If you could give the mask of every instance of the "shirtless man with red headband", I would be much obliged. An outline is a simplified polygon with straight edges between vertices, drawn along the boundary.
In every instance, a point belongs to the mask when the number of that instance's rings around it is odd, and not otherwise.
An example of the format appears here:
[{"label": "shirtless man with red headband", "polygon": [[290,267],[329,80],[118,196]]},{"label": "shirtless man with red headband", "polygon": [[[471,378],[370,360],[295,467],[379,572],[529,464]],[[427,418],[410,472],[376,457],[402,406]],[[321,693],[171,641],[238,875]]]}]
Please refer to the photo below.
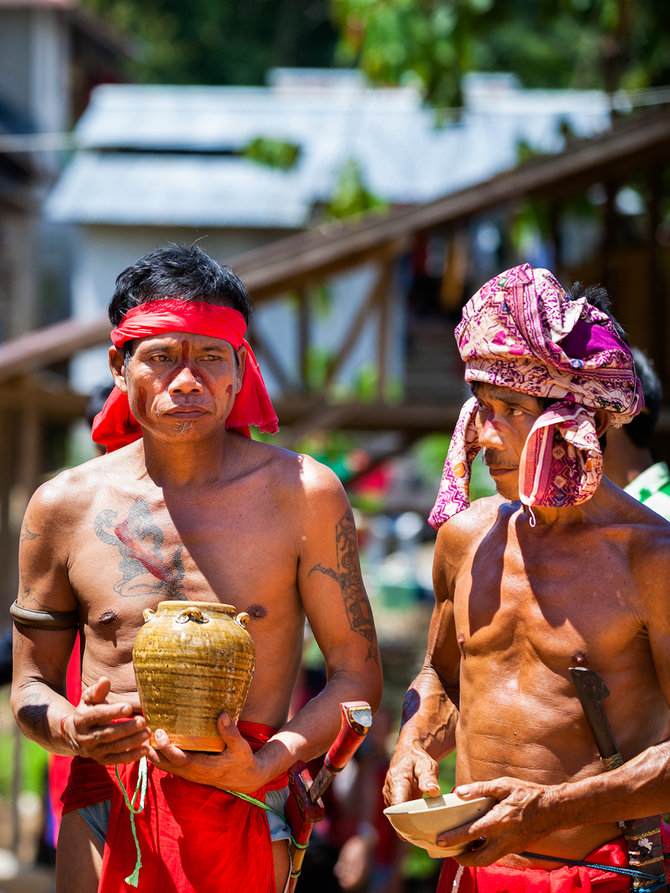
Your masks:
[{"label": "shirtless man with red headband", "polygon": [[[604,893],[629,890],[633,875],[639,890],[666,886],[658,818],[670,805],[670,742],[664,733],[670,717],[670,525],[602,476],[601,439],[609,425],[624,425],[642,409],[641,391],[631,353],[597,292],[565,291],[550,272],[523,264],[488,281],[466,305],[455,335],[473,395],[463,408],[450,445],[438,498],[429,520],[438,531],[434,559],[435,604],[424,665],[405,697],[401,732],[384,789],[388,804],[439,793],[438,762],[456,748],[456,792],[464,798],[491,797],[493,807],[474,822],[439,835],[438,843],[461,854],[444,860],[438,893],[565,893],[597,889]],[[611,692],[604,705],[624,764],[620,769],[604,747],[601,760],[573,680],[599,674]],[[499,494],[469,504],[470,463],[480,448]],[[645,835],[618,822],[644,819]]]},{"label": "shirtless man with red headband", "polygon": [[[372,616],[360,574],[354,521],[345,493],[333,472],[307,457],[249,439],[250,424],[272,434],[278,425],[252,350],[244,338],[250,303],[241,281],[199,249],[176,246],[151,252],[120,275],[109,307],[113,330],[110,364],[116,388],[94,426],[94,440],[107,446],[107,454],[61,474],[38,489],[27,509],[21,537],[19,594],[13,610],[16,626],[12,705],[22,732],[52,752],[75,755],[58,846],[57,881],[59,893],[87,893],[99,889],[107,893],[125,890],[137,856],[128,812],[123,803],[120,783],[132,794],[144,756],[149,760],[145,811],[134,818],[140,853],[139,890],[170,891],[246,890],[263,893],[284,889],[288,871],[287,828],[281,817],[288,767],[324,752],[339,731],[340,701],[365,699],[376,709],[381,693],[381,670]],[[224,713],[217,723],[225,748],[221,755],[181,752],[160,729],[149,730],[140,711],[131,658],[143,611],[167,599],[221,601],[249,614],[248,628],[256,647],[256,669],[239,727]],[[305,617],[324,656],[328,681],[321,693],[288,722],[290,700],[301,662]],[[77,628],[83,636],[82,698],[76,708],[65,699],[65,674]],[[267,812],[228,791],[266,800]]]}]

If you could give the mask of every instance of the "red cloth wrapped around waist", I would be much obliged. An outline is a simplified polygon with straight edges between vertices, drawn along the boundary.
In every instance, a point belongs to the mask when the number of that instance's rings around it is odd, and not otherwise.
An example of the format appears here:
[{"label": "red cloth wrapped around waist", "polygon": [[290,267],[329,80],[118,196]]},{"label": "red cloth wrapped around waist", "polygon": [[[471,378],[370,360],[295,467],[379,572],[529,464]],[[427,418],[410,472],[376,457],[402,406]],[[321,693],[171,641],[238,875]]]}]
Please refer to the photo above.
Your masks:
[{"label": "red cloth wrapped around waist", "polygon": [[[148,893],[218,893],[222,890],[249,890],[255,893],[274,893],[275,887],[271,841],[265,811],[254,804],[216,788],[187,781],[148,764],[148,778],[144,810],[135,816],[135,830],[142,862],[137,889],[126,883],[135,866],[137,855],[130,814],[116,779],[116,770],[130,799],[138,784],[138,763],[105,766],[75,757],[69,782],[63,797],[65,811],[109,799],[111,803],[99,893],[125,893],[134,889]],[[239,722],[238,728],[254,751],[260,749],[276,730],[263,724]],[[284,774],[254,794],[261,799],[265,790],[284,787],[287,778]]]},{"label": "red cloth wrapped around waist", "polygon": [[[274,869],[270,834],[265,811],[256,805],[213,787],[189,782],[149,765],[146,795],[143,811],[136,815],[134,824],[141,860],[137,890],[143,893],[216,893],[220,891],[250,890],[256,893],[275,893]],[[98,893],[130,893],[133,889],[126,881],[136,867],[137,853],[131,823],[131,815],[117,787],[111,799],[111,808]],[[138,763],[118,766],[121,782],[130,798],[134,794],[138,779]]]},{"label": "red cloth wrapped around waist", "polygon": [[[89,806],[111,798],[118,789],[114,777],[114,766],[106,767],[90,759],[75,756],[72,760],[68,782],[60,799],[63,805],[63,813]],[[267,725],[239,720],[237,727],[254,752],[261,748],[277,730]],[[283,773],[266,784],[263,790],[278,790],[288,785],[288,773]]]},{"label": "red cloth wrapped around waist", "polygon": [[[630,888],[632,879],[628,876],[590,867],[566,865],[550,870],[534,868],[516,869],[495,865],[473,868],[460,866],[452,858],[447,858],[444,862],[440,877],[437,893],[578,893],[587,893],[594,888],[600,893],[626,893]],[[624,868],[628,866],[628,852],[625,840],[622,836],[604,844],[585,857],[584,861]]]}]

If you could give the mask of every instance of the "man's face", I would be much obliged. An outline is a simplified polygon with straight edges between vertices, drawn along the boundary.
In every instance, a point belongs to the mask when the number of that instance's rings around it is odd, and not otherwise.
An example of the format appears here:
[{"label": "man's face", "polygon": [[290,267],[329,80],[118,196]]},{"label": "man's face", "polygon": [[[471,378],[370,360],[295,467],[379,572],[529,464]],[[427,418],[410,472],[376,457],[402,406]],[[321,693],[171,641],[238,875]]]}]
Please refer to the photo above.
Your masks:
[{"label": "man's face", "polygon": [[118,355],[112,364],[118,372],[117,385],[127,392],[132,413],[143,427],[170,437],[194,433],[200,436],[224,426],[242,382],[246,353],[243,347],[237,353],[229,342],[207,336],[180,332],[174,332],[138,339],[131,345],[131,353],[119,369]]},{"label": "man's face", "polygon": [[544,409],[542,402],[535,397],[504,387],[476,382],[471,387],[480,405],[476,418],[476,425],[483,458],[500,494],[506,499],[515,500],[519,498],[518,474],[520,457],[528,435],[535,421]]}]

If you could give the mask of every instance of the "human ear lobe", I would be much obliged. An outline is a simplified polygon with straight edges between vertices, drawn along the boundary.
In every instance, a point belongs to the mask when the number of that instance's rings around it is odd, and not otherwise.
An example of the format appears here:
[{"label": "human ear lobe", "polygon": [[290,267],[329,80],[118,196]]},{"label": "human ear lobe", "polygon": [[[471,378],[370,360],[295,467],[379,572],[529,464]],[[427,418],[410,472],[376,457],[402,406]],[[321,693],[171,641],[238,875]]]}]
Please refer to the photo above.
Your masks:
[{"label": "human ear lobe", "polygon": [[236,352],[237,359],[236,370],[237,383],[235,393],[238,394],[241,389],[246,366],[247,351],[245,347],[240,347]]},{"label": "human ear lobe", "polygon": [[594,417],[594,421],[597,437],[600,438],[606,431],[610,427],[611,415],[607,410],[597,410]]},{"label": "human ear lobe", "polygon": [[123,351],[111,346],[109,352],[109,362],[110,370],[116,386],[121,392],[127,394],[128,391],[125,376],[125,361]]}]

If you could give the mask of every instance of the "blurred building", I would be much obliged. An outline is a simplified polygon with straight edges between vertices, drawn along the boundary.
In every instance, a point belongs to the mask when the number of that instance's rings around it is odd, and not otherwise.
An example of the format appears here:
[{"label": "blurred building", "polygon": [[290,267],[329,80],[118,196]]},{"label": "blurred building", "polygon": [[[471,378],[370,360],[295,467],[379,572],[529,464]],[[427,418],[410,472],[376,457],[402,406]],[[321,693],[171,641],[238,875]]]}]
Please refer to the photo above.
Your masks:
[{"label": "blurred building", "polygon": [[[118,78],[128,51],[102,23],[80,11],[72,0],[0,0],[0,342],[15,341],[18,336],[71,316],[69,231],[44,215],[44,200],[60,173],[70,149],[69,130],[86,107],[92,87]],[[64,439],[64,421],[81,412],[84,407],[68,401],[66,384],[51,372],[38,372],[2,391],[0,398],[0,562],[6,570],[8,595],[15,591],[15,541],[25,501],[34,488],[46,454],[63,456],[62,449],[50,450]]]},{"label": "blurred building", "polygon": [[102,23],[80,11],[72,0],[0,0],[0,339],[4,340],[69,315],[69,272],[61,227],[53,226],[42,212],[44,198],[60,171],[69,145],[66,135],[87,104],[91,89],[98,84],[119,78],[120,63],[126,52],[121,44]]},{"label": "blurred building", "polygon": [[[348,191],[363,190],[370,203],[392,208],[415,207],[515,166],[521,143],[539,152],[559,152],[569,133],[588,137],[609,127],[609,106],[603,93],[523,90],[510,75],[469,75],[464,82],[465,107],[439,125],[434,110],[423,107],[417,90],[369,88],[356,71],[279,69],[270,73],[267,88],[107,85],[97,88],[75,130],[76,151],[50,195],[46,209],[52,221],[76,226],[77,240],[72,283],[73,316],[86,317],[105,308],[116,274],[145,251],[170,241],[188,243],[204,236],[203,248],[223,260],[324,223],[329,209]],[[390,300],[387,323],[391,345],[385,375],[398,380],[405,376],[404,349],[408,310],[440,310],[430,290],[431,269],[444,266],[444,241],[438,238],[421,245],[398,275],[417,279],[414,308],[407,308],[406,282],[394,281],[397,300]],[[370,271],[363,269],[329,283],[328,300],[311,320],[313,345],[323,356],[337,349],[371,284]],[[258,306],[254,332],[265,340],[281,340],[284,357],[299,357],[298,331],[287,303]],[[351,383],[372,354],[375,331],[371,328],[360,339],[340,371],[340,382]],[[74,381],[86,389],[106,365],[101,352],[75,361]],[[279,383],[268,368],[269,386],[276,392]],[[301,371],[289,362],[291,376],[298,379]]]}]

